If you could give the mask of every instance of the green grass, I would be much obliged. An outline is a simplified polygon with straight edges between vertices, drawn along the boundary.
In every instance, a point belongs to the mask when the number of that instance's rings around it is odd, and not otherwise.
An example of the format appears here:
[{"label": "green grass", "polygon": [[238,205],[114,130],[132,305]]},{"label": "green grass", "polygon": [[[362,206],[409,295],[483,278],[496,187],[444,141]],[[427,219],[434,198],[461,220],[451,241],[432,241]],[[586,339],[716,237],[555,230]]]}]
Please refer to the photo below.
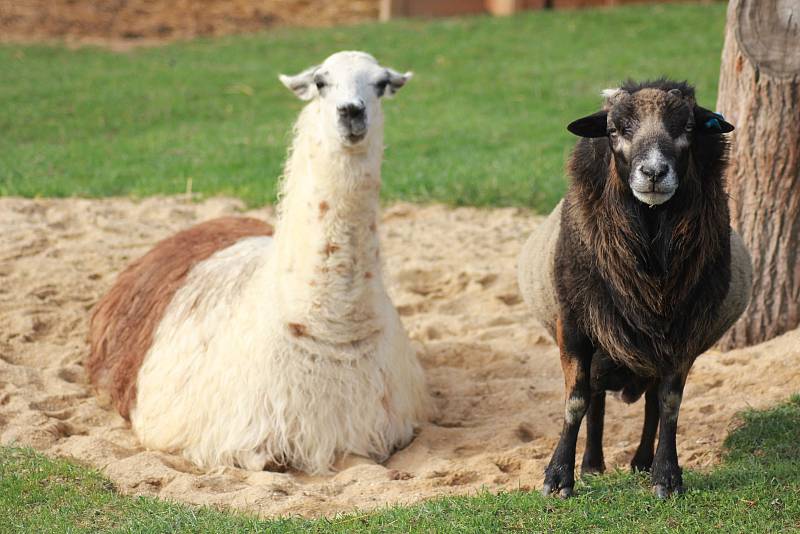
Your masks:
[{"label": "green grass", "polygon": [[689,493],[661,503],[650,494],[647,476],[619,472],[593,478],[577,487],[578,496],[568,501],[542,497],[536,492],[517,492],[436,499],[414,506],[385,509],[368,514],[352,514],[314,521],[295,519],[269,521],[145,498],[131,498],[117,494],[110,483],[98,473],[62,460],[52,460],[26,449],[0,448],[0,532],[292,532],[621,532],[627,534],[642,532],[796,532],[800,527],[800,396],[767,411],[751,411],[742,415],[741,425],[726,438],[724,463],[707,473],[688,471],[685,475]]},{"label": "green grass", "polygon": [[387,103],[387,149],[384,176],[384,198],[477,205],[524,205],[543,211],[552,207],[564,191],[563,162],[573,141],[564,128],[569,121],[599,108],[599,91],[624,79],[667,75],[696,83],[701,103],[714,108],[724,24],[724,4],[629,7],[599,10],[536,12],[510,18],[479,17],[432,21],[408,21],[314,30],[284,29],[258,35],[194,41],[120,54],[99,49],[0,45],[0,195],[49,196],[145,195],[183,192],[190,177],[196,193],[238,195],[252,206],[273,201],[291,123],[302,105],[275,79],[278,72],[296,72],[340,49],[358,48],[373,52],[385,65],[414,70],[417,76],[393,101]]}]

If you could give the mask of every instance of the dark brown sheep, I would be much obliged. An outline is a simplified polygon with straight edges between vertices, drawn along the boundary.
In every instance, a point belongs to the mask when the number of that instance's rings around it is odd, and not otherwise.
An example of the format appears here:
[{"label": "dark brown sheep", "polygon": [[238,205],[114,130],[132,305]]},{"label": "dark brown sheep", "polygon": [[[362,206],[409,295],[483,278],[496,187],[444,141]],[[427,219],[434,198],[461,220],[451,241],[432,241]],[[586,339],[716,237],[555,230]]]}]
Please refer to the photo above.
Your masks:
[{"label": "dark brown sheep", "polygon": [[[619,391],[623,400],[633,402],[645,393],[645,420],[641,443],[630,465],[636,470],[652,470],[653,489],[660,498],[684,490],[676,449],[677,420],[685,381],[694,360],[720,337],[742,313],[749,298],[750,260],[737,235],[730,229],[724,175],[728,143],[723,135],[734,128],[720,117],[696,104],[692,86],[663,79],[644,83],[627,82],[621,89],[605,92],[604,110],[572,122],[567,129],[580,137],[568,164],[572,182],[563,202],[527,243],[520,258],[520,289],[536,316],[558,340],[566,387],[565,421],[560,440],[545,473],[544,494],[572,495],[577,435],[582,420],[587,414],[587,443],[582,466],[583,474],[604,471],[602,440],[606,390]],[[658,446],[654,451],[656,432],[660,426]]]}]

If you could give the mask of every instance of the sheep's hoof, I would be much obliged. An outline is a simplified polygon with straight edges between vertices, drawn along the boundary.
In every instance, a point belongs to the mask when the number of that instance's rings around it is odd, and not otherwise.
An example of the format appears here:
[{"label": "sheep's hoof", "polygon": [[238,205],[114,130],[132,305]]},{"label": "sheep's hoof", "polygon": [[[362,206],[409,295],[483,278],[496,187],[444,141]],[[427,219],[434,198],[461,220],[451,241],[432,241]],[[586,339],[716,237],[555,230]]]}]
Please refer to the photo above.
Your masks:
[{"label": "sheep's hoof", "polygon": [[652,460],[648,461],[643,461],[635,459],[631,461],[630,467],[632,472],[650,472],[652,464]]},{"label": "sheep's hoof", "polygon": [[671,465],[662,463],[657,460],[653,464],[652,477],[653,491],[656,496],[661,499],[666,499],[672,495],[684,493],[682,475],[682,471],[679,466],[673,464]]},{"label": "sheep's hoof", "polygon": [[555,488],[549,484],[545,483],[542,489],[542,496],[550,496],[551,494],[563,499],[566,499],[573,496],[573,487],[564,487],[559,490]]},{"label": "sheep's hoof", "polygon": [[653,487],[653,491],[657,498],[664,500],[674,495],[681,494],[685,493],[685,488],[681,485],[676,486],[671,488],[666,485],[662,484],[655,484]]},{"label": "sheep's hoof", "polygon": [[588,465],[581,465],[581,477],[593,476],[603,474],[605,469],[603,464],[597,465]]},{"label": "sheep's hoof", "polygon": [[545,481],[541,492],[543,496],[548,496],[553,495],[563,499],[571,497],[574,493],[573,486],[574,483],[567,484],[556,481],[551,482]]}]

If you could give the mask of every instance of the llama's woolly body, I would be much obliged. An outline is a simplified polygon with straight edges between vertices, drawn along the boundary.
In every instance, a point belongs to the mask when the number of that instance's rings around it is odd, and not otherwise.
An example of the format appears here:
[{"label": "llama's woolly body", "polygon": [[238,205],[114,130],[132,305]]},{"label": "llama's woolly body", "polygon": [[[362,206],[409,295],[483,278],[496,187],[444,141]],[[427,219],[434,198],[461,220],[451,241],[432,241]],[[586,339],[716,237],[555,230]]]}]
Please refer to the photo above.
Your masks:
[{"label": "llama's woolly body", "polygon": [[326,473],[341,453],[353,453],[380,461],[412,439],[414,428],[426,418],[429,402],[422,368],[383,285],[377,228],[382,150],[382,115],[371,116],[373,135],[361,146],[348,150],[329,142],[319,132],[320,103],[315,99],[301,111],[285,170],[275,236],[243,238],[196,265],[169,303],[138,373],[136,401],[130,412],[133,430],[147,448],[178,451],[200,466],[236,465],[254,470],[277,465],[291,466],[311,473]]}]

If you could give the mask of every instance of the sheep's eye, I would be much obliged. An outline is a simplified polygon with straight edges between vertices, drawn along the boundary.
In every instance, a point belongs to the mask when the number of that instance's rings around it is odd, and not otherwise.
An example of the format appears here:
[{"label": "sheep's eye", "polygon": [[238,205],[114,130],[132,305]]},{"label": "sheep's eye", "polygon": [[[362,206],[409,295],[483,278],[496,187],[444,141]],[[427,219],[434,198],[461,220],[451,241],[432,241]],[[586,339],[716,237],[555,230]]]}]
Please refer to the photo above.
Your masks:
[{"label": "sheep's eye", "polygon": [[315,84],[319,92],[321,90],[327,85],[324,80],[320,79],[316,79],[315,82]]}]

